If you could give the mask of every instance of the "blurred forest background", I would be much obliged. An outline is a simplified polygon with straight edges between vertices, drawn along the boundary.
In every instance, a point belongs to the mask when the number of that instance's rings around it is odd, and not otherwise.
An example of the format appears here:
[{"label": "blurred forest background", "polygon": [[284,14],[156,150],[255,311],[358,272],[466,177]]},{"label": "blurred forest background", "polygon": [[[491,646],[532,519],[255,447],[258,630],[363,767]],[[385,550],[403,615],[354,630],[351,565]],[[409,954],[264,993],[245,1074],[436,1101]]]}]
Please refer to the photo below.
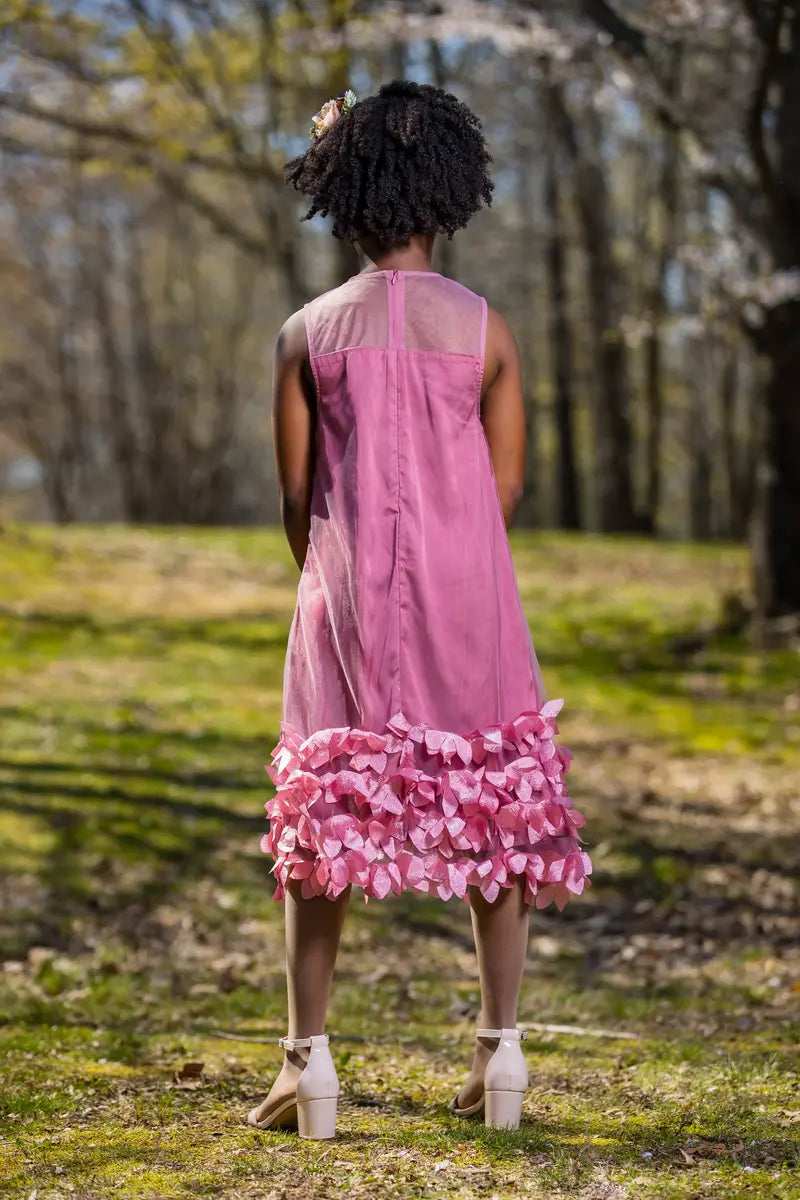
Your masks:
[{"label": "blurred forest background", "polygon": [[[529,1197],[539,1200],[797,1200],[800,864],[800,0],[486,0],[372,4],[340,0],[0,0],[0,1075],[0,1193],[42,1200],[220,1196],[226,1200]],[[494,161],[495,203],[436,253],[435,267],[481,293],[512,322],[523,355],[528,427],[527,492],[510,540],[521,593],[551,697],[566,697],[563,743],[576,753],[569,788],[585,817],[593,886],[564,912],[534,911],[521,1008],[533,1088],[519,1132],[469,1128],[445,1109],[464,1075],[481,1006],[468,908],[422,895],[351,904],[329,1016],[342,1090],[341,1134],[333,1151],[245,1125],[280,1057],[276,1039],[286,1032],[282,906],[272,903],[269,863],[260,852],[269,753],[277,741],[287,638],[297,598],[297,567],[280,526],[270,420],[273,345],[286,316],[361,265],[282,181],[282,163],[303,148],[319,105],[349,85],[362,97],[399,75],[446,86],[480,115]]]},{"label": "blurred forest background", "polygon": [[347,85],[363,96],[393,76],[435,82],[463,98],[481,117],[494,161],[496,200],[464,232],[438,246],[436,267],[485,295],[513,324],[524,358],[529,431],[528,491],[518,518],[520,525],[750,542],[761,614],[800,611],[800,4],[791,0],[550,0],[373,4],[360,0],[49,0],[2,0],[0,79],[0,501],[12,518],[150,523],[253,524],[279,520],[268,416],[275,333],[291,310],[360,269],[352,248],[331,238],[324,221],[301,224],[302,202],[282,181],[281,164],[306,144],[311,113]]}]

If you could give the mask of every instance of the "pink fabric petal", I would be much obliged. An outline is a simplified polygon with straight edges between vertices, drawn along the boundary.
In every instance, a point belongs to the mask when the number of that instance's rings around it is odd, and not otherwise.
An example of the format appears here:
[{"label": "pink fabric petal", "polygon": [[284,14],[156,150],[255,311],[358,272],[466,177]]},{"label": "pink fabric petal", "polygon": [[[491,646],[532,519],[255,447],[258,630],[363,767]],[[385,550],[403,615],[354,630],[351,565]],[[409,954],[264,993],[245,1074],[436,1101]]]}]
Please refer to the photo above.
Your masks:
[{"label": "pink fabric petal", "polygon": [[522,851],[517,851],[508,855],[506,862],[508,871],[513,874],[520,874],[524,873],[527,863],[527,856]]},{"label": "pink fabric petal", "polygon": [[492,903],[499,896],[500,886],[496,880],[492,880],[481,887],[481,891],[488,903]]},{"label": "pink fabric petal", "polygon": [[370,888],[371,892],[376,898],[381,899],[387,895],[391,888],[391,878],[387,869],[382,864],[376,864],[371,868],[370,877]]},{"label": "pink fabric petal", "polygon": [[391,717],[387,723],[388,728],[399,735],[406,735],[411,727],[409,722],[405,717],[402,711],[398,711]]},{"label": "pink fabric petal", "polygon": [[453,894],[462,897],[465,895],[467,887],[467,877],[463,869],[455,863],[451,863],[448,869],[448,881]]},{"label": "pink fabric petal", "polygon": [[348,864],[344,858],[335,858],[330,864],[330,874],[331,880],[336,887],[343,888],[349,880],[349,875]]}]

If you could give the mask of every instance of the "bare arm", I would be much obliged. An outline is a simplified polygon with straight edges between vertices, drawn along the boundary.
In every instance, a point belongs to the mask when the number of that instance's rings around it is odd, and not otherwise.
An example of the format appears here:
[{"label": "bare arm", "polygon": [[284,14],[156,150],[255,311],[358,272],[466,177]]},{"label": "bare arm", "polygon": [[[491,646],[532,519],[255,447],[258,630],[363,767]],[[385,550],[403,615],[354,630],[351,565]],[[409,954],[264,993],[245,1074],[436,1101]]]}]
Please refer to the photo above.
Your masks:
[{"label": "bare arm", "polygon": [[504,318],[490,307],[488,314],[484,371],[484,384],[481,402],[481,419],[489,447],[492,464],[499,491],[506,528],[510,526],[523,495],[526,430],[519,351],[513,332]]},{"label": "bare arm", "polygon": [[309,539],[311,494],[314,470],[316,411],[315,389],[308,359],[308,350],[302,311],[287,319],[277,339],[274,360],[272,430],[282,522],[293,554],[301,570],[305,560]]}]

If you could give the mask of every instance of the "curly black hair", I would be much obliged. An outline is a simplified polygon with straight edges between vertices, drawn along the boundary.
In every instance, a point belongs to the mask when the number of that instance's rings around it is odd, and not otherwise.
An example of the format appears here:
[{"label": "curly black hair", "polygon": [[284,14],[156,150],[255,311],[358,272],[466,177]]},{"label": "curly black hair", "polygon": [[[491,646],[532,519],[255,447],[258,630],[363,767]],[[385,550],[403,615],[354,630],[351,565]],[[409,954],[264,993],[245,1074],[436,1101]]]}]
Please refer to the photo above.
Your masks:
[{"label": "curly black hair", "polygon": [[413,234],[446,234],[451,240],[456,229],[463,228],[484,203],[490,205],[494,186],[486,167],[492,160],[484,142],[480,121],[465,104],[453,95],[432,85],[396,80],[381,86],[376,94],[359,101],[316,140],[305,153],[284,164],[284,178],[311,201],[303,219],[331,214],[333,236],[353,242],[371,234],[384,251],[407,243]]}]

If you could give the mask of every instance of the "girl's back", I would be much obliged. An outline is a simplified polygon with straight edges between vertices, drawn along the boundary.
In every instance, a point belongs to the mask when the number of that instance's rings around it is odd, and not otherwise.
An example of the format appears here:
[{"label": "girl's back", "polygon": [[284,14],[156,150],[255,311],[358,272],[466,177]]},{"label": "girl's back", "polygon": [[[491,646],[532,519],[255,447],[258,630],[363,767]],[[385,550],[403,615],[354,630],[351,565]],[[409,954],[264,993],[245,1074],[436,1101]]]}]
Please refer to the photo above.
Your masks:
[{"label": "girl's back", "polygon": [[480,410],[487,318],[486,299],[433,271],[370,270],[310,302],[304,311],[309,357],[317,391],[317,431],[309,549],[301,577],[286,670],[286,721],[304,735],[335,725],[380,730],[395,715],[445,731],[463,732],[512,719],[526,709],[538,709],[546,697],[522,608]]}]

